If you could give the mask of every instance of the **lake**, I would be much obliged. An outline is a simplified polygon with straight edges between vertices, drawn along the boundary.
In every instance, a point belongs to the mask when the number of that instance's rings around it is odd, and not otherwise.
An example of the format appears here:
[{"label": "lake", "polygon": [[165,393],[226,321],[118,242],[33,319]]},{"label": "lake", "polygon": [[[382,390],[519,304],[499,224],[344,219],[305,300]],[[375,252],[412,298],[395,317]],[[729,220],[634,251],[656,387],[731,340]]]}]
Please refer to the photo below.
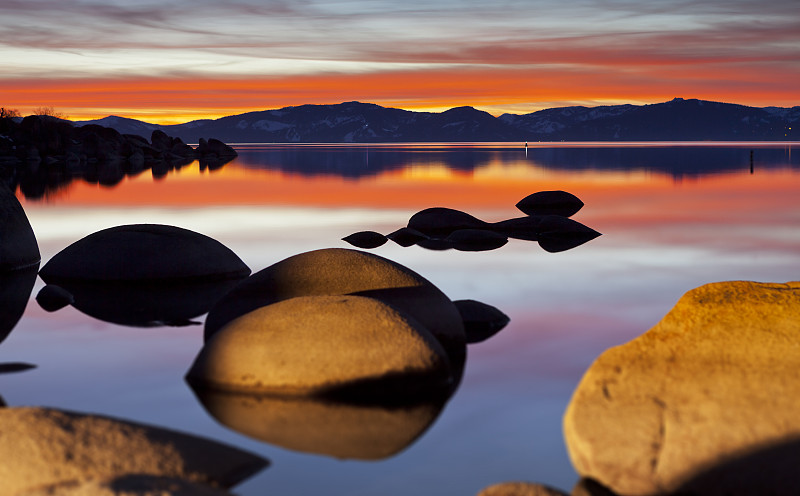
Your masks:
[{"label": "lake", "polygon": [[78,178],[54,178],[46,185],[25,183],[18,193],[39,243],[43,264],[69,244],[97,230],[127,223],[165,223],[204,233],[231,248],[254,272],[295,254],[326,247],[350,247],[340,238],[365,229],[387,234],[406,224],[411,214],[431,206],[455,207],[489,222],[521,216],[514,204],[532,192],[563,189],[579,197],[586,205],[572,218],[602,233],[600,237],[566,252],[548,253],[532,242],[513,240],[498,250],[483,252],[434,251],[388,243],[370,251],[405,265],[428,279],[453,299],[474,299],[499,308],[512,319],[506,328],[486,342],[470,345],[462,384],[418,440],[392,457],[371,461],[347,460],[285,448],[255,440],[220,424],[207,413],[183,378],[202,345],[203,326],[137,328],[102,322],[69,307],[47,314],[32,298],[45,283],[38,279],[23,318],[0,347],[0,362],[32,362],[36,369],[0,376],[0,394],[10,406],[41,405],[108,415],[184,431],[225,442],[269,458],[271,466],[234,489],[239,495],[474,495],[490,483],[524,479],[570,490],[576,481],[562,438],[561,419],[575,385],[595,358],[606,349],[632,339],[656,324],[686,291],[709,282],[732,280],[783,282],[800,279],[800,151],[797,143],[532,144],[480,144],[338,145],[238,145],[239,158],[214,171],[194,163],[177,170],[128,174],[119,170],[93,170]]}]

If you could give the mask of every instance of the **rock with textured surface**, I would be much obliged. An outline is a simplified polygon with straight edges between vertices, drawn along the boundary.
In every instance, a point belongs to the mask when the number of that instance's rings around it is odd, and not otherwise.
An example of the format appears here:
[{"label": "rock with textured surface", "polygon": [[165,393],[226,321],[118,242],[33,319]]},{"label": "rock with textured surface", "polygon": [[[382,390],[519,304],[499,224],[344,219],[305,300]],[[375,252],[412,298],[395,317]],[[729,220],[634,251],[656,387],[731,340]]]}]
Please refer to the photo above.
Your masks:
[{"label": "rock with textured surface", "polygon": [[40,254],[37,242],[30,224],[22,207],[13,192],[4,185],[0,184],[0,272],[16,270],[37,265],[40,261]]},{"label": "rock with textured surface", "polygon": [[500,483],[484,488],[477,496],[569,496],[565,492],[544,485],[528,482],[513,481]]},{"label": "rock with textured surface", "polygon": [[191,383],[222,390],[297,395],[329,395],[366,390],[371,393],[402,394],[447,387],[452,381],[450,365],[446,352],[432,335],[412,317],[376,299],[360,296],[336,295],[332,296],[308,296],[292,298],[259,308],[232,321],[213,335],[203,348],[187,374],[187,378]]},{"label": "rock with textured surface", "polygon": [[133,474],[105,480],[92,479],[80,481],[74,480],[48,486],[35,488],[18,493],[13,496],[234,496],[225,490],[181,479]]},{"label": "rock with textured surface", "polygon": [[604,352],[584,375],[566,411],[564,421],[565,437],[572,462],[581,475],[595,479],[619,494],[649,495],[681,490],[707,495],[724,494],[758,494],[787,495],[800,493],[800,482],[794,474],[800,455],[800,383],[797,379],[800,366],[800,283],[770,284],[737,281],[709,284],[688,292],[654,328],[631,342]]},{"label": "rock with textured surface", "polygon": [[269,463],[261,457],[209,440],[156,427],[105,417],[45,408],[16,407],[12,408],[0,408],[0,471],[4,494],[16,494],[75,481],[102,480],[132,475],[176,478],[202,484],[231,487],[264,468]]},{"label": "rock with textured surface", "polygon": [[459,312],[450,299],[435,286],[424,278],[406,267],[385,258],[358,250],[331,248],[302,253],[288,258],[254,274],[240,284],[217,303],[208,314],[205,324],[205,339],[207,340],[224,325],[236,318],[260,307],[298,296],[329,295],[350,295],[367,296],[391,305],[420,323],[443,345],[455,370],[460,370],[464,365],[466,349],[464,330]]}]

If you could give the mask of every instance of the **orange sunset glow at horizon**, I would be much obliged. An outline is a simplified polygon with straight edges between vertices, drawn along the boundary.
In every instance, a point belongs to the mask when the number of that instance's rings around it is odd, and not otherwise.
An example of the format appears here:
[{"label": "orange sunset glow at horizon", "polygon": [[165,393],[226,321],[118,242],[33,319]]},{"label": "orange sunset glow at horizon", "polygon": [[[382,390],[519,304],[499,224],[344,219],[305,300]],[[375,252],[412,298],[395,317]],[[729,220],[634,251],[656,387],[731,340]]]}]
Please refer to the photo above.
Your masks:
[{"label": "orange sunset glow at horizon", "polygon": [[472,106],[497,116],[503,113],[523,114],[554,107],[660,103],[677,98],[692,98],[758,107],[791,107],[800,105],[800,4],[793,0],[757,1],[660,2],[657,8],[648,3],[610,0],[572,4],[552,0],[483,2],[416,2],[310,0],[301,4],[236,0],[226,3],[177,1],[166,4],[119,0],[110,4],[96,0],[33,0],[0,3],[0,106],[27,115],[42,107],[49,107],[75,121],[116,115],[158,124],[169,124],[307,104],[335,104],[356,101],[416,111],[441,111],[460,106]]}]

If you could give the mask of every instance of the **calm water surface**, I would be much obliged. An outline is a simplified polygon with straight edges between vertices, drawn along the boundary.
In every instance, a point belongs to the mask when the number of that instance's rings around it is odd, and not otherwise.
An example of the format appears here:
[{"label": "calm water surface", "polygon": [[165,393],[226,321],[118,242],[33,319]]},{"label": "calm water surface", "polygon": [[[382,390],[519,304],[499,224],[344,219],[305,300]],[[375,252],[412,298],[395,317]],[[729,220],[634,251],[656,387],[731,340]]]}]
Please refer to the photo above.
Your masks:
[{"label": "calm water surface", "polygon": [[[512,318],[508,327],[489,341],[470,346],[463,384],[425,434],[398,455],[379,461],[343,460],[284,449],[249,438],[219,424],[207,414],[182,379],[202,344],[202,326],[129,328],[95,320],[70,307],[49,315],[31,301],[20,323],[0,347],[0,362],[31,362],[35,370],[0,376],[0,394],[9,405],[40,405],[111,415],[210,437],[261,454],[273,465],[235,489],[238,494],[423,495],[474,495],[490,483],[525,479],[569,490],[577,478],[569,463],[561,433],[561,416],[582,373],[603,350],[636,337],[659,321],[683,293],[704,283],[727,280],[784,281],[800,279],[800,154],[795,145],[691,146],[575,146],[486,144],[453,146],[428,144],[408,146],[321,146],[241,145],[239,158],[214,172],[193,164],[155,179],[149,171],[131,176],[120,175],[105,186],[79,178],[33,198],[19,193],[41,248],[43,263],[69,244],[96,230],[128,223],[164,223],[199,231],[228,245],[255,271],[299,252],[328,247],[349,247],[339,239],[360,229],[388,233],[404,225],[411,214],[432,205],[458,208],[488,221],[520,216],[513,204],[531,192],[559,188],[579,196],[587,205],[573,218],[603,233],[601,237],[567,252],[549,255],[533,243],[513,240],[497,251],[479,253],[437,252],[388,244],[372,251],[421,273],[453,299],[476,299],[496,306]],[[38,280],[33,295],[44,285]]]}]

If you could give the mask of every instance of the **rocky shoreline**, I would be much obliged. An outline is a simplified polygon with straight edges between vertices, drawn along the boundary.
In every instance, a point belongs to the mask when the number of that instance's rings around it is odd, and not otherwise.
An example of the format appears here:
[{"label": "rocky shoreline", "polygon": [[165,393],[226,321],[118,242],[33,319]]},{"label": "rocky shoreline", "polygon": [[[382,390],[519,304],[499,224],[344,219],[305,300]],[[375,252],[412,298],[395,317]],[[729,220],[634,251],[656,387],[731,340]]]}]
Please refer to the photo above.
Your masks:
[{"label": "rocky shoreline", "polygon": [[116,184],[127,176],[150,170],[158,177],[198,160],[202,169],[215,169],[234,159],[238,152],[218,139],[200,139],[197,148],[185,143],[179,138],[169,136],[161,130],[154,130],[149,138],[132,134],[122,134],[112,128],[95,125],[74,126],[71,122],[48,116],[31,115],[22,119],[0,118],[0,179],[13,187],[19,186],[26,197],[40,198],[45,192],[77,178],[108,185]]}]

